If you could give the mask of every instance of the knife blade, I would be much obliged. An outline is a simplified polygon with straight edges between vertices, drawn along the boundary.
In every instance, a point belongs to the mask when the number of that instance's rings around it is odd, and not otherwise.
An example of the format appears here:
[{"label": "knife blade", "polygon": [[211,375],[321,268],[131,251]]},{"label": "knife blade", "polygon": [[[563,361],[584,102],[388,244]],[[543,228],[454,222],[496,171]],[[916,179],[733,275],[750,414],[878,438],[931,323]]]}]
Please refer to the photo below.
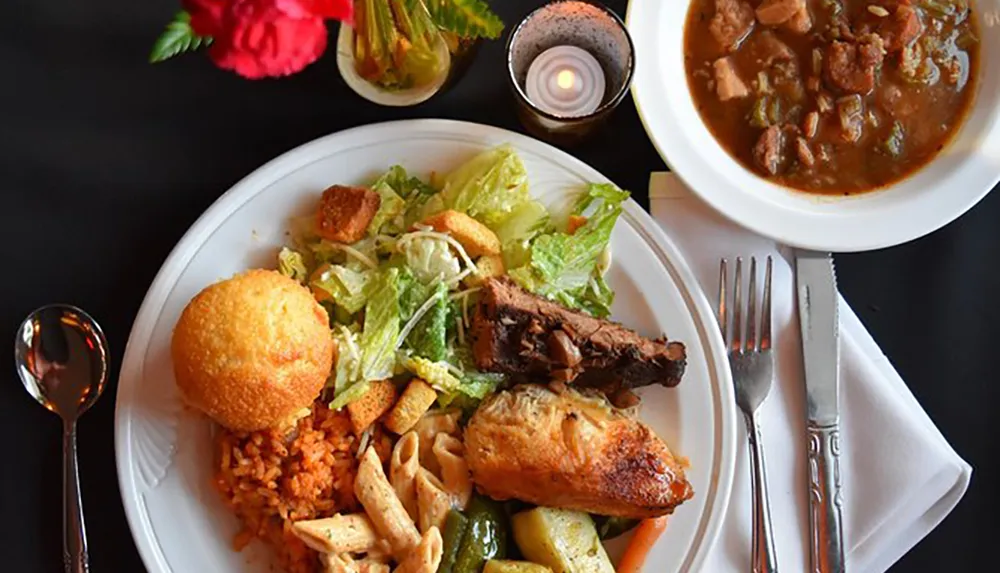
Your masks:
[{"label": "knife blade", "polygon": [[802,340],[807,406],[807,427],[810,533],[810,555],[811,571],[815,573],[841,573],[846,569],[843,539],[841,478],[839,468],[840,447],[839,430],[839,340],[838,294],[832,254],[802,251],[797,253],[796,272],[798,307]]},{"label": "knife blade", "polygon": [[802,252],[797,255],[797,288],[807,396],[807,418],[821,427],[839,423],[839,351],[838,298],[835,274],[832,257],[829,253]]}]

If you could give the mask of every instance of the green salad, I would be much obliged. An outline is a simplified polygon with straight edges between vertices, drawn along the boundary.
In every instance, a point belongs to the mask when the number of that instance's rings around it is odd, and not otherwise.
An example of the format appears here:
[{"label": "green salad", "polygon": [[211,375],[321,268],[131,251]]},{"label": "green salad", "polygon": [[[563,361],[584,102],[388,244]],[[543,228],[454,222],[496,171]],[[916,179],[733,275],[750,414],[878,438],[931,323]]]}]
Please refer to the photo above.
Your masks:
[{"label": "green salad", "polygon": [[[609,184],[587,184],[567,212],[551,211],[530,196],[527,169],[513,148],[505,145],[483,152],[446,174],[420,179],[395,165],[367,187],[378,195],[377,207],[361,240],[348,244],[320,238],[315,215],[292,221],[293,243],[279,253],[279,271],[309,287],[329,313],[338,357],[327,390],[333,409],[339,409],[364,395],[372,381],[409,377],[420,377],[437,391],[440,406],[472,406],[505,381],[502,375],[476,371],[466,333],[479,286],[486,277],[505,273],[527,290],[598,317],[609,316],[614,294],[604,279],[611,233],[629,193]],[[473,256],[459,233],[424,223],[452,211],[473,218],[500,248],[498,254]]]}]

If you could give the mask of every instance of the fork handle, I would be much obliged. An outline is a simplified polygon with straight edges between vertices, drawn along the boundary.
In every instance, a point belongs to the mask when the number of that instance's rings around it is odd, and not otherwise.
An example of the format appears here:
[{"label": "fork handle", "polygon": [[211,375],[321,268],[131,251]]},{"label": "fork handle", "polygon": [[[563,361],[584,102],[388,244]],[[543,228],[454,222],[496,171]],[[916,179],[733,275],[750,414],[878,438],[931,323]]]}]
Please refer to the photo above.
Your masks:
[{"label": "fork handle", "polygon": [[752,573],[777,573],[777,566],[775,548],[770,513],[770,508],[763,448],[760,436],[760,430],[756,415],[748,415],[746,419],[751,464],[752,480],[753,513],[752,524]]},{"label": "fork handle", "polygon": [[845,569],[845,560],[843,544],[841,479],[839,464],[840,451],[839,446],[839,427],[835,425],[822,427],[809,422],[807,426],[808,446],[809,501],[810,529],[810,560],[812,573],[843,573]]}]

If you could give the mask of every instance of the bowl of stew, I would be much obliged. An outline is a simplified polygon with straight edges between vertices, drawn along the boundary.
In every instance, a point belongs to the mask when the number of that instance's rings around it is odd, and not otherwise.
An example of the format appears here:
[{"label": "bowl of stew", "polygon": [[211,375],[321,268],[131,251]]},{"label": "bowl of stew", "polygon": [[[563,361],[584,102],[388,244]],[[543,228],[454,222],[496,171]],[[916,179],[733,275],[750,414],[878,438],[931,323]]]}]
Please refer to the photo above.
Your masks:
[{"label": "bowl of stew", "polygon": [[1000,65],[1000,0],[689,0],[685,1],[631,0],[628,21],[639,56],[633,93],[648,133],[668,164],[693,190],[722,213],[749,228],[794,246],[835,251],[869,250],[902,243],[938,229],[969,209],[1000,181]]}]

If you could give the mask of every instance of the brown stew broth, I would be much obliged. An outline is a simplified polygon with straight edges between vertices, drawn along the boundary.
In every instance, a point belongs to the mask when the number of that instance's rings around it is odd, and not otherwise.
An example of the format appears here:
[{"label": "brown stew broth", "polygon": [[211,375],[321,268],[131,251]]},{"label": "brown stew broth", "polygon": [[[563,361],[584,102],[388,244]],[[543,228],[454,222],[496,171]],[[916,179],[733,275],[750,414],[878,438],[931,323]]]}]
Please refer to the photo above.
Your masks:
[{"label": "brown stew broth", "polygon": [[[732,52],[723,47],[709,28],[717,5],[735,0],[692,0],[685,27],[685,62],[689,87],[702,119],[721,146],[747,168],[779,184],[801,190],[827,194],[852,194],[884,187],[914,172],[935,157],[960,127],[974,98],[979,62],[979,28],[977,18],[965,0],[912,0],[912,4],[895,0],[805,0],[812,19],[811,31],[800,35],[782,25],[766,26],[755,20],[751,30]],[[874,86],[868,94],[865,89],[851,90],[833,80],[828,67],[834,38],[858,46],[867,41],[883,50],[882,62],[874,67]],[[903,48],[890,49],[892,33],[871,37],[901,4],[917,9],[923,32]],[[732,70],[745,86],[747,94],[721,101],[714,62],[728,55]],[[781,143],[779,155],[761,155],[763,132],[773,125]],[[810,134],[810,111],[818,115],[814,134]],[[761,0],[749,0],[750,8],[759,7]]]}]

